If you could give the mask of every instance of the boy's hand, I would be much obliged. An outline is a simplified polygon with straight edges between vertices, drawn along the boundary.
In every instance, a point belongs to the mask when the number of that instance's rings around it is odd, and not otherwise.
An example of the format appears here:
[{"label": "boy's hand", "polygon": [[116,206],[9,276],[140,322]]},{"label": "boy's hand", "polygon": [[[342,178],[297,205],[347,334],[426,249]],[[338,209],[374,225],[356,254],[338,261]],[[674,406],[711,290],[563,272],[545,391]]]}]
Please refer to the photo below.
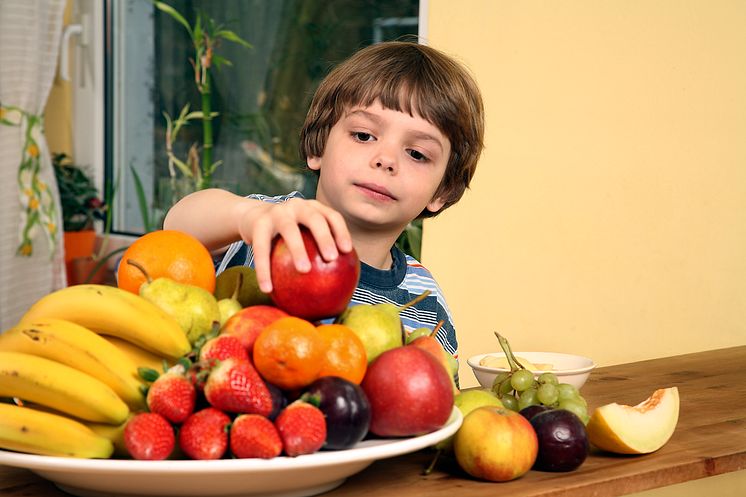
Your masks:
[{"label": "boy's hand", "polygon": [[300,272],[308,272],[310,268],[310,261],[304,247],[299,225],[307,227],[314,237],[324,260],[329,261],[336,259],[340,251],[345,253],[352,250],[352,241],[344,219],[338,212],[314,200],[294,198],[279,204],[260,202],[244,212],[239,218],[238,231],[242,239],[253,246],[254,258],[254,266],[259,287],[264,292],[269,294],[272,290],[270,267],[270,254],[273,240],[276,235],[282,236],[293,257],[296,269]]}]

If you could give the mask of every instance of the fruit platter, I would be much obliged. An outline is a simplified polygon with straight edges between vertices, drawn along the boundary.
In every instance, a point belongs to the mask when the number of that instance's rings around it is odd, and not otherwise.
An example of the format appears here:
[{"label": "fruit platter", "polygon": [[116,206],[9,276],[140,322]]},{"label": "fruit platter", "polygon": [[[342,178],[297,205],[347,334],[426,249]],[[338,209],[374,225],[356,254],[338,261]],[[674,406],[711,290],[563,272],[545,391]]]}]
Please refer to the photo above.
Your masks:
[{"label": "fruit platter", "polygon": [[[578,387],[562,381],[556,372],[533,373],[515,357],[506,338],[495,332],[508,365],[485,388],[460,391],[456,383],[458,363],[437,339],[441,322],[430,328],[405,329],[399,314],[429,296],[427,290],[401,306],[388,303],[351,305],[361,266],[354,250],[331,262],[323,261],[308,230],[302,232],[312,271],[298,274],[279,237],[270,254],[274,286],[271,295],[259,291],[252,267],[231,268],[215,277],[208,250],[188,234],[163,230],[145,234],[126,250],[119,267],[117,286],[83,284],[70,286],[43,296],[29,308],[14,327],[0,334],[0,464],[29,469],[71,494],[83,496],[313,495],[333,489],[377,460],[428,449],[434,454],[427,475],[441,456],[454,460],[467,476],[477,480],[503,482],[518,479],[530,471],[571,472],[583,465],[592,445],[607,452],[639,455],[655,452],[669,440],[677,423],[679,398],[677,388],[660,389],[638,406],[608,404],[591,411]],[[628,427],[650,426],[650,434]]]}]

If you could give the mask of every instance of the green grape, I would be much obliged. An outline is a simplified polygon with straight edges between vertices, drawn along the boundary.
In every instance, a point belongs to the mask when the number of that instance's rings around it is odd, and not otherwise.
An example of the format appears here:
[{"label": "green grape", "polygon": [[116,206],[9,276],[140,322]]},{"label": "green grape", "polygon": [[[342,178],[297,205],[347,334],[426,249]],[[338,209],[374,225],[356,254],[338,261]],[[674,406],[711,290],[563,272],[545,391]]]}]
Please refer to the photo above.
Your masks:
[{"label": "green grape", "polygon": [[589,417],[587,412],[587,408],[580,402],[576,399],[564,399],[559,402],[559,408],[567,410],[575,414],[582,420],[584,424],[588,422]]},{"label": "green grape", "polygon": [[578,392],[577,388],[572,385],[565,383],[561,383],[557,386],[558,390],[559,400],[560,401],[567,399],[573,399],[579,396],[579,392]]},{"label": "green grape", "polygon": [[537,398],[540,403],[546,406],[550,406],[559,401],[559,393],[558,389],[556,385],[551,383],[545,383],[540,385],[537,391]]},{"label": "green grape", "polygon": [[499,385],[498,390],[498,396],[508,394],[512,392],[513,390],[510,377],[508,377]]},{"label": "green grape", "polygon": [[544,385],[542,384],[547,384],[558,385],[559,381],[557,377],[554,373],[546,372],[539,375],[538,379],[538,383]]},{"label": "green grape", "polygon": [[520,410],[530,406],[538,404],[539,402],[537,398],[537,390],[533,388],[530,388],[520,393],[520,396],[518,400],[518,409]]},{"label": "green grape", "polygon": [[518,411],[518,402],[516,398],[512,395],[502,395],[500,399],[504,407],[513,411]]},{"label": "green grape", "polygon": [[511,382],[512,386],[516,391],[521,392],[526,390],[530,388],[533,383],[534,379],[533,374],[530,370],[521,369],[514,372],[511,377]]},{"label": "green grape", "polygon": [[502,372],[497,374],[494,380],[493,379],[492,388],[493,392],[498,393],[499,393],[499,386],[502,382],[510,377],[510,373],[508,372]]}]

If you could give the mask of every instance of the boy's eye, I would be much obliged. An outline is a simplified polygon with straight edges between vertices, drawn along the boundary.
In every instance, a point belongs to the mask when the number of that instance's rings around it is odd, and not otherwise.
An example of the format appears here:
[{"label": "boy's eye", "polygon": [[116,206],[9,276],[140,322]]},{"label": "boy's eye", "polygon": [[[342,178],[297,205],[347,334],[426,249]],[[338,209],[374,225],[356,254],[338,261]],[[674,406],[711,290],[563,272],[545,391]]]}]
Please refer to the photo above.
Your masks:
[{"label": "boy's eye", "polygon": [[422,153],[416,150],[410,149],[408,152],[409,154],[414,160],[422,162],[426,162],[430,159]]},{"label": "boy's eye", "polygon": [[357,141],[364,142],[372,141],[374,138],[371,134],[363,132],[352,132],[352,135]]}]

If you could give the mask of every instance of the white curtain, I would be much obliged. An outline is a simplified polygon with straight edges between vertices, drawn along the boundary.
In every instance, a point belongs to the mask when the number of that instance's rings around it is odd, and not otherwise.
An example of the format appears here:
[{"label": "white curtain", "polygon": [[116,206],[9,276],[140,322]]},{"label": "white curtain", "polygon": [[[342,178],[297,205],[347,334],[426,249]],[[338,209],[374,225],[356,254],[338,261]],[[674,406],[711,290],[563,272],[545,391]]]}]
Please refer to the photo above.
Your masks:
[{"label": "white curtain", "polygon": [[0,333],[14,325],[29,306],[42,296],[65,285],[60,204],[50,157],[43,134],[43,112],[54,77],[59,49],[65,0],[0,0]]}]

